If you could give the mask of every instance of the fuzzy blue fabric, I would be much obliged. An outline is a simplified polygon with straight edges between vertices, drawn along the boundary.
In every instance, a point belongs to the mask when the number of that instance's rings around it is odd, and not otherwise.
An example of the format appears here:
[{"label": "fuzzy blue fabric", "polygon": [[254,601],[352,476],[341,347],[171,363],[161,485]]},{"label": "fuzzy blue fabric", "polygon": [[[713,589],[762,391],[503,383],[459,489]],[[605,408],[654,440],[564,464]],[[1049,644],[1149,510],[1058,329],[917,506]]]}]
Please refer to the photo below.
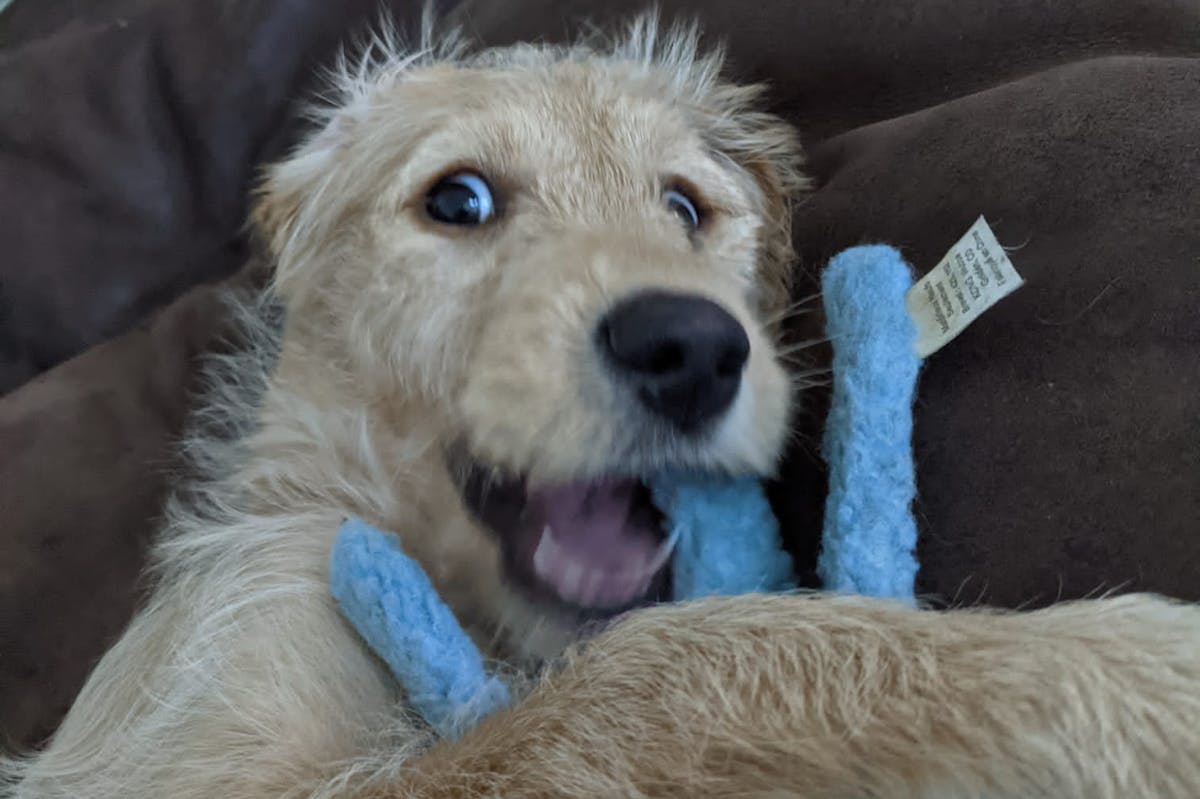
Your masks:
[{"label": "fuzzy blue fabric", "polygon": [[456,738],[492,711],[508,705],[509,691],[503,680],[486,672],[480,652],[438,595],[422,568],[403,552],[398,538],[352,519],[341,526],[332,554],[330,568],[331,590],[341,610],[371,649],[383,660],[406,691],[410,704],[442,738]]},{"label": "fuzzy blue fabric", "polygon": [[818,572],[825,589],[914,602],[916,526],[910,510],[916,489],[912,450],[912,408],[920,360],[915,351],[916,328],[906,309],[905,296],[912,283],[911,271],[898,252],[889,246],[875,245],[848,249],[833,259],[822,276],[823,301],[827,318],[827,333],[833,348],[833,395],[823,440],[823,453],[829,468],[829,487]]},{"label": "fuzzy blue fabric", "polygon": [[795,587],[791,557],[782,549],[778,525],[760,481],[752,478],[733,480],[693,475],[664,475],[653,481],[651,487],[655,503],[668,519],[669,534],[677,540],[672,562],[673,599],[681,601],[709,596],[784,591]]}]

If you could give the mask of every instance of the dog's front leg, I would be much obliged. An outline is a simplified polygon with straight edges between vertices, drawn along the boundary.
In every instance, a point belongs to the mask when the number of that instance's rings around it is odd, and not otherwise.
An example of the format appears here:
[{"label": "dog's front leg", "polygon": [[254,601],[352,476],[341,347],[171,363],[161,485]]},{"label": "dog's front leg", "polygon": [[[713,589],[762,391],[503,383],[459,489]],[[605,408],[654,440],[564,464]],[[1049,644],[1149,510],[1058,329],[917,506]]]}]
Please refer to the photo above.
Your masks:
[{"label": "dog's front leg", "polygon": [[411,764],[406,781],[356,794],[357,799],[576,797],[987,797],[993,799],[1140,797],[1195,799],[1200,790],[1200,609],[1145,596],[1083,602],[1023,615],[1000,615],[969,611],[921,612],[864,600],[791,597],[750,597],[659,608],[635,615],[599,638],[521,706],[490,719],[460,743],[442,745]]}]

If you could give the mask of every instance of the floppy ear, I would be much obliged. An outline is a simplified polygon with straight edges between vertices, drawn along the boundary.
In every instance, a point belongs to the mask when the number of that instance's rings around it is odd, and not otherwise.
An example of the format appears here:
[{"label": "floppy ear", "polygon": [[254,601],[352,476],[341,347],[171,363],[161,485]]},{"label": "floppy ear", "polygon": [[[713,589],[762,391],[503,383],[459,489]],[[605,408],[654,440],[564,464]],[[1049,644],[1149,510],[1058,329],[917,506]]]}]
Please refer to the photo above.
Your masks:
[{"label": "floppy ear", "polygon": [[705,116],[705,136],[711,148],[729,161],[746,176],[746,182],[753,187],[763,222],[758,238],[761,311],[767,319],[778,319],[791,302],[790,294],[796,259],[791,237],[793,200],[810,185],[801,170],[803,159],[797,131],[779,118],[753,109],[758,103],[763,87],[720,84],[711,90]]},{"label": "floppy ear", "polygon": [[762,309],[768,318],[777,319],[792,301],[791,292],[797,261],[792,239],[793,200],[810,185],[801,171],[802,157],[798,136],[792,128],[777,120],[757,132],[764,146],[740,155],[741,166],[752,176],[759,190],[764,223],[759,235],[759,266],[763,286]]},{"label": "floppy ear", "polygon": [[265,246],[273,265],[273,287],[290,302],[299,303],[299,285],[303,284],[302,276],[315,266],[318,242],[322,241],[322,214],[312,212],[322,196],[339,196],[330,190],[330,183],[338,179],[333,163],[337,146],[328,127],[317,132],[291,156],[267,169],[256,189],[250,216],[254,236]]},{"label": "floppy ear", "polygon": [[466,48],[457,30],[436,31],[434,4],[429,2],[422,12],[420,27],[410,42],[385,13],[361,42],[339,55],[326,77],[328,85],[320,102],[306,108],[306,117],[316,125],[291,154],[265,171],[256,190],[249,221],[257,238],[264,243],[275,265],[275,288],[292,303],[306,284],[305,274],[320,263],[319,249],[332,247],[338,240],[337,229],[343,213],[361,199],[363,193],[354,176],[368,173],[373,167],[354,155],[350,146],[364,121],[373,114],[377,96],[407,77],[415,68],[453,62]]},{"label": "floppy ear", "polygon": [[287,239],[299,210],[299,196],[294,192],[281,191],[274,178],[274,167],[263,178],[254,191],[249,219],[252,232],[256,239],[262,243],[273,258],[277,259],[283,242]]},{"label": "floppy ear", "polygon": [[277,190],[268,175],[255,189],[249,216],[250,231],[256,241],[260,243],[269,255],[273,263],[277,263],[283,242],[287,239],[299,209],[299,198]]}]

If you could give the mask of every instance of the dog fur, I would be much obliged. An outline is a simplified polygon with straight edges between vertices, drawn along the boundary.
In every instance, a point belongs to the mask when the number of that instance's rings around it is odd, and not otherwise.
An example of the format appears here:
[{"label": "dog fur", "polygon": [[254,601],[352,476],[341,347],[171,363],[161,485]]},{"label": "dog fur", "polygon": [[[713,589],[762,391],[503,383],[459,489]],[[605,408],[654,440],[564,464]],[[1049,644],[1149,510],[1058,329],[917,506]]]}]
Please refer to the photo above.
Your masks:
[{"label": "dog fur", "polygon": [[599,638],[518,708],[486,721],[472,736],[413,761],[403,778],[351,794],[357,799],[434,799],[566,797],[802,797],[806,799],[1096,799],[1200,796],[1200,690],[1200,608],[1142,595],[1071,603],[1029,614],[1000,614],[975,609],[936,613],[856,598],[752,596],[654,608],[630,618]]},{"label": "dog fur", "polygon": [[[639,611],[590,643],[518,708],[490,721],[460,744],[436,747],[405,711],[401,692],[339,617],[326,588],[326,564],[335,529],[350,514],[398,532],[482,648],[516,670],[556,657],[575,635],[571,620],[516,593],[504,580],[499,545],[467,515],[443,453],[460,442],[487,465],[548,481],[682,465],[769,475],[790,429],[791,387],[774,345],[792,263],[789,198],[802,186],[796,137],[785,124],[757,109],[760,90],[722,81],[720,54],[702,55],[692,28],[663,33],[645,16],[614,43],[586,42],[567,48],[523,46],[472,53],[453,36],[406,50],[390,32],[336,70],[336,93],[310,138],[265,177],[255,218],[276,264],[269,296],[240,306],[249,341],[240,355],[215,364],[219,377],[188,447],[201,476],[175,501],[155,552],[153,596],[91,676],[50,746],[31,760],[5,764],[14,799],[173,799],[380,796],[988,796],[1198,796],[1200,620],[1196,610],[1150,597],[1095,601],[1028,615],[926,614],[881,604],[824,597],[745,598]],[[665,434],[630,408],[590,352],[588,330],[612,302],[643,287],[684,290],[716,300],[747,328],[752,353],[737,401],[713,435],[700,443]],[[435,179],[463,166],[487,171],[505,198],[504,220],[486,230],[448,231],[422,217],[421,198]],[[661,204],[663,182],[679,179],[700,191],[711,217],[698,241]],[[279,335],[272,296],[287,308]]]}]

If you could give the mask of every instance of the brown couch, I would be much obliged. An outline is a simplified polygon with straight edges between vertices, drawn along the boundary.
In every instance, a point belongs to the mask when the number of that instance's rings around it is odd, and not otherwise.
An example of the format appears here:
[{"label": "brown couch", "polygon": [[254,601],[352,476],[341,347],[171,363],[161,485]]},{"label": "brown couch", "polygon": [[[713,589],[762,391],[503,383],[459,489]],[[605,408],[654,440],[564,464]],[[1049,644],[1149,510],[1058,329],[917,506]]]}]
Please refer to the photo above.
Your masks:
[{"label": "brown couch", "polygon": [[[714,37],[726,38],[739,76],[771,81],[776,109],[801,127],[817,189],[795,209],[800,295],[812,292],[820,265],[845,246],[874,240],[898,244],[919,270],[928,269],[981,212],[988,218],[1028,283],[930,360],[923,373],[916,413],[920,590],[937,601],[1019,606],[1111,590],[1147,590],[1200,599],[1200,34],[1200,5],[1190,0],[923,0],[891,5],[861,0],[673,2],[664,8],[698,14]],[[242,229],[246,191],[258,163],[278,155],[297,129],[288,122],[291,104],[332,44],[367,18],[372,3],[311,0],[92,0],[82,21],[67,0],[20,0],[0,18],[0,387],[0,637],[0,741],[29,745],[50,732],[94,660],[123,625],[136,600],[135,578],[172,472],[171,442],[183,421],[198,354],[219,343],[221,316],[211,288],[194,288],[232,275],[248,257]],[[806,581],[812,585],[824,480],[815,448],[824,399],[814,391],[800,423],[803,434],[772,494]],[[548,0],[469,0],[460,12],[468,31],[494,43],[562,34],[567,19],[624,13],[643,3]],[[820,330],[819,318],[797,319],[797,338]],[[413,4],[395,1],[398,15],[408,18]]]}]

